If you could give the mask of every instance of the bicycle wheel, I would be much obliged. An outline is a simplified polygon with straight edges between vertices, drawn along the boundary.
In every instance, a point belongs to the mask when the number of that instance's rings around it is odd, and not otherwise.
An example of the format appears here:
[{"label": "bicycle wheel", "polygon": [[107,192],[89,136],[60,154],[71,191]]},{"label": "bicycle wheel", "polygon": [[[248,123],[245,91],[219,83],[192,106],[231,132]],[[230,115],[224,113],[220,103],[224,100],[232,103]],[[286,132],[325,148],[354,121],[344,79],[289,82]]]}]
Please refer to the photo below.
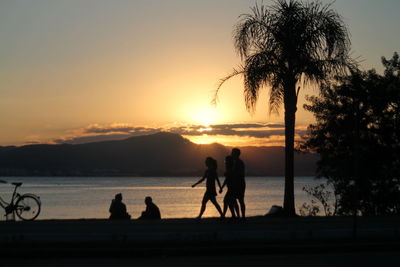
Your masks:
[{"label": "bicycle wheel", "polygon": [[15,205],[15,211],[18,217],[23,220],[34,220],[39,214],[41,209],[41,205],[39,200],[33,196],[27,195],[22,195],[17,201]]}]

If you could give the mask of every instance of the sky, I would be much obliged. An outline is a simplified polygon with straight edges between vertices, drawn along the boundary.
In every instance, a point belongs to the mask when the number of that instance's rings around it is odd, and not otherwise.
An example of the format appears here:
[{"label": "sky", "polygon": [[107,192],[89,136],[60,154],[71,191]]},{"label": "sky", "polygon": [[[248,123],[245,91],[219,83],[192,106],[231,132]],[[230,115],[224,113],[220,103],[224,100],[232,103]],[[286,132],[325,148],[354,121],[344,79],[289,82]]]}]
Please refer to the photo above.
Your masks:
[{"label": "sky", "polygon": [[[229,80],[220,90],[217,107],[210,104],[219,80],[230,72],[242,62],[234,50],[232,33],[240,14],[250,13],[250,8],[256,3],[271,4],[271,1],[220,0],[131,0],[0,0],[0,146],[39,143],[78,143],[102,140],[118,139],[165,130],[181,134],[197,143],[208,143],[217,142],[227,145],[281,145],[283,141],[283,113],[270,115],[268,111],[268,88],[262,91],[256,110],[253,114],[247,112],[244,104],[242,79],[238,77]],[[400,0],[338,0],[321,2],[328,3],[341,14],[350,31],[352,44],[352,56],[360,59],[362,69],[375,68],[381,72],[381,55],[390,58],[400,47],[400,15]],[[318,93],[316,87],[301,91],[298,107],[296,127],[298,136],[305,133],[307,125],[313,122],[313,115],[303,110],[304,96]]]}]

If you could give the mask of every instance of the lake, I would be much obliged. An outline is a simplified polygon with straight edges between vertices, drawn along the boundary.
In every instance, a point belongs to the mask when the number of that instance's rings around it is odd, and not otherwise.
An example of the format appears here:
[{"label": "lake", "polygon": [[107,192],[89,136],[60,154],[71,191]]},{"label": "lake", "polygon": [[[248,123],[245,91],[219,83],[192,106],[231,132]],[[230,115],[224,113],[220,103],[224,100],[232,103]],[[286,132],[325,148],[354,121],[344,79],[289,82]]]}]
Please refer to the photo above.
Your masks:
[{"label": "lake", "polygon": [[[190,186],[200,178],[186,177],[2,177],[1,179],[10,182],[23,182],[23,186],[19,188],[19,193],[33,193],[40,196],[42,203],[42,209],[38,219],[67,219],[90,218],[109,218],[109,206],[115,194],[123,193],[123,201],[127,206],[128,212],[136,219],[145,208],[144,200],[145,196],[151,196],[155,204],[160,207],[162,218],[190,218],[198,215],[203,195],[205,191],[205,183],[198,185],[195,189]],[[272,205],[283,205],[284,177],[246,177],[246,216],[265,215]],[[309,202],[309,198],[302,188],[322,183],[322,180],[316,180],[312,177],[295,177],[295,194],[297,211],[304,202]],[[13,186],[9,184],[0,184],[0,195],[4,200],[9,201],[12,192]],[[218,213],[213,205],[209,201],[204,217],[217,217]],[[222,208],[222,202],[225,191],[216,197]],[[2,211],[0,220],[4,220],[4,211]]]}]

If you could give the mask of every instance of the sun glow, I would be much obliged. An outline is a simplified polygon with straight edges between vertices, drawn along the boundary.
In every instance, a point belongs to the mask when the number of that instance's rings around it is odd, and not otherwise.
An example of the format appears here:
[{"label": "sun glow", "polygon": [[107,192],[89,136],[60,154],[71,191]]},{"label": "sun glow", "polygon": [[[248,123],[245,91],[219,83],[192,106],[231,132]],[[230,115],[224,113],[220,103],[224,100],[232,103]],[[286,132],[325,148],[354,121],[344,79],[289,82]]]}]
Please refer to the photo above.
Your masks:
[{"label": "sun glow", "polygon": [[201,128],[197,131],[205,134],[208,134],[206,133],[212,130],[212,128],[210,127],[203,127]]},{"label": "sun glow", "polygon": [[211,130],[210,125],[217,123],[219,117],[216,108],[210,106],[208,107],[199,107],[193,110],[190,115],[190,119],[192,123],[198,124],[204,126],[204,127],[198,130],[201,132],[206,132]]}]

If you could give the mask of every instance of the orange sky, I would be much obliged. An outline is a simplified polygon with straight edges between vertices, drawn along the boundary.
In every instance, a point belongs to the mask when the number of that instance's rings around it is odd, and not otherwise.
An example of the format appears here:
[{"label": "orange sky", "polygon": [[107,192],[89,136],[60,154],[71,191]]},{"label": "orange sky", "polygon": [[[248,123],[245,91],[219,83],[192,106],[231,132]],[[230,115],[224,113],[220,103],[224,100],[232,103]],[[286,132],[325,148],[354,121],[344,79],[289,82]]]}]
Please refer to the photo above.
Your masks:
[{"label": "orange sky", "polygon": [[[235,78],[225,84],[220,93],[218,106],[214,107],[210,104],[217,81],[241,63],[233,48],[232,31],[240,14],[249,12],[252,1],[233,0],[205,1],[162,0],[156,1],[92,0],[80,1],[23,0],[19,1],[1,1],[0,6],[0,35],[2,39],[0,54],[0,145],[18,145],[35,142],[60,142],[85,137],[85,141],[96,140],[88,138],[99,135],[122,136],[141,133],[134,130],[120,131],[109,131],[105,133],[85,132],[89,127],[111,128],[117,125],[127,125],[132,128],[142,127],[151,132],[157,130],[169,130],[173,125],[188,126],[210,124],[283,124],[282,116],[268,116],[267,99],[267,89],[262,93],[256,112],[251,115],[246,111],[243,99],[241,79]],[[400,6],[397,1],[385,1],[378,5],[373,1],[363,1],[363,6],[359,5],[360,1],[338,1],[333,5],[343,16],[352,34],[354,55],[362,55],[363,66],[380,68],[380,56],[390,57],[400,45],[398,30],[399,20],[397,12]],[[275,145],[282,142],[282,135],[269,135],[261,138],[253,132],[249,134],[237,133],[237,128],[233,134],[211,135],[187,135],[193,142],[218,142],[231,145]],[[298,128],[303,130],[313,117],[302,109],[304,94],[316,93],[316,89],[301,92],[297,122]],[[268,131],[267,127],[257,129]]]}]

